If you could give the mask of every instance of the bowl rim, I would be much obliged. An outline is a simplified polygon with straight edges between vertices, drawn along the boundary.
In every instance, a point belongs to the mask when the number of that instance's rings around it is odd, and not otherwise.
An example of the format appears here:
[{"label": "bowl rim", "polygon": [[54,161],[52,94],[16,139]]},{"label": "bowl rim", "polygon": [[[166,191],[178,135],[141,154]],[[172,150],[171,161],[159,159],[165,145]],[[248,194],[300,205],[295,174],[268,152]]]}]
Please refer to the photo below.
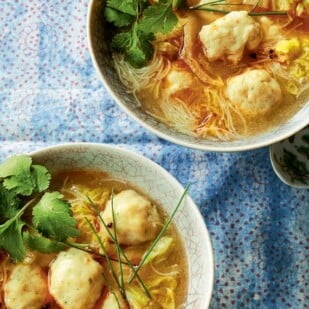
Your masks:
[{"label": "bowl rim", "polygon": [[300,126],[288,130],[287,132],[283,131],[279,134],[275,134],[270,138],[261,141],[248,143],[239,145],[227,145],[219,141],[217,145],[208,145],[196,143],[189,141],[185,141],[180,138],[173,136],[163,132],[159,129],[153,127],[145,121],[141,120],[133,111],[128,108],[114,92],[108,82],[101,70],[96,59],[94,46],[93,45],[91,29],[91,23],[95,1],[99,0],[90,0],[88,5],[87,20],[87,39],[88,47],[93,65],[104,86],[117,105],[140,125],[156,136],[174,144],[193,149],[214,152],[240,152],[253,150],[272,145],[293,135],[305,127],[309,124],[309,120],[301,122]]},{"label": "bowl rim", "polygon": [[[61,150],[61,152],[65,151],[69,151],[73,149],[86,148],[91,148],[97,151],[105,152],[103,150],[120,152],[126,156],[137,159],[136,162],[141,162],[141,164],[151,166],[151,168],[158,170],[179,192],[184,191],[184,188],[176,178],[160,165],[152,160],[144,156],[126,148],[115,145],[102,143],[84,142],[74,142],[70,143],[64,143],[48,146],[29,152],[28,155],[34,158],[48,154],[48,152]],[[208,269],[208,287],[207,292],[204,292],[203,302],[208,308],[212,299],[212,295],[214,290],[215,270],[215,256],[211,238],[205,221],[198,207],[189,194],[185,197],[190,205],[190,212],[203,230],[203,232],[206,243],[202,245],[205,247],[205,251],[209,252],[208,258],[209,262]]]},{"label": "bowl rim", "polygon": [[[309,183],[303,184],[298,181],[295,183],[291,180],[287,171],[284,171],[277,161],[276,159],[276,155],[280,155],[282,150],[285,146],[287,140],[284,140],[280,142],[269,146],[269,156],[272,167],[275,173],[282,182],[291,187],[302,189],[308,189],[309,187]],[[305,131],[305,130],[309,132],[309,126],[308,126],[296,133],[295,136],[298,135],[302,135]]]}]

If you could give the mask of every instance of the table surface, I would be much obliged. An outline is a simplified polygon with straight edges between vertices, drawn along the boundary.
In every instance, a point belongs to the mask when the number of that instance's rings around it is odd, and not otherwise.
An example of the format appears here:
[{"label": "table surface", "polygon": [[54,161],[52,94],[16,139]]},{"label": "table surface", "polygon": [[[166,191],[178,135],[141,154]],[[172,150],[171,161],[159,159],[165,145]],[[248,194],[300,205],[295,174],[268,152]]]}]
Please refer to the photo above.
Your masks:
[{"label": "table surface", "polygon": [[71,142],[95,142],[111,144],[132,150],[149,158],[161,165],[183,184],[191,183],[190,194],[200,209],[212,239],[215,257],[215,284],[211,308],[309,308],[309,190],[288,187],[278,179],[271,167],[268,148],[238,153],[213,153],[184,148],[162,140],[138,125],[117,106],[102,84],[92,64],[87,44],[86,25],[88,0],[0,0],[0,161],[13,154],[29,152],[49,145]]}]

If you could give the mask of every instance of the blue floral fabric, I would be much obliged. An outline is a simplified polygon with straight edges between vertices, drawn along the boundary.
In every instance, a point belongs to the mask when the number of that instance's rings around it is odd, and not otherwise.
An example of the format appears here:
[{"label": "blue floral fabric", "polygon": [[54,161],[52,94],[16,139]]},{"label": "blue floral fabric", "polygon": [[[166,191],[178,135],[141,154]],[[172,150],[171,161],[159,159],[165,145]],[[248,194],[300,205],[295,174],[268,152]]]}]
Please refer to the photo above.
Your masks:
[{"label": "blue floral fabric", "polygon": [[0,0],[0,161],[13,154],[29,152],[50,145],[69,142],[95,142],[111,144],[130,149],[151,159],[160,164],[183,184],[191,183],[190,194],[200,209],[211,236],[215,257],[215,283],[211,308],[309,308],[309,190],[288,187],[278,179],[271,167],[268,148],[239,153],[211,153],[181,147],[162,140],[144,129],[124,113],[115,103],[102,85],[92,65],[87,45],[86,24],[88,0]]}]

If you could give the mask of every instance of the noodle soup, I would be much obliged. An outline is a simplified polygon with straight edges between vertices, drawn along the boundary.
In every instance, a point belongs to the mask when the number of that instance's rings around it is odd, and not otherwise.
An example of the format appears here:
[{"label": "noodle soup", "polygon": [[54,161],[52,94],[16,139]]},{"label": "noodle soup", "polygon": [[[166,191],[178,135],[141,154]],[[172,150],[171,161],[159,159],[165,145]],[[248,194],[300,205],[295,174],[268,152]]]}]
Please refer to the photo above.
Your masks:
[{"label": "noodle soup", "polygon": [[115,50],[113,54],[114,62],[120,80],[133,95],[146,113],[181,133],[202,139],[228,141],[242,139],[264,133],[283,124],[305,106],[308,96],[309,60],[308,54],[309,46],[309,6],[302,1],[242,1],[237,5],[232,1],[185,1],[182,7],[175,11],[178,22],[169,33],[156,33],[153,39],[149,41],[153,49],[153,55],[142,65],[128,62],[129,55]]},{"label": "noodle soup", "polygon": [[28,250],[23,262],[14,264],[5,253],[1,253],[0,275],[1,293],[0,308],[92,308],[96,309],[113,308],[182,308],[187,295],[188,275],[187,258],[182,240],[175,225],[171,224],[147,258],[130,284],[128,283],[147,251],[159,233],[168,217],[161,206],[155,204],[146,196],[126,182],[110,177],[108,173],[88,170],[62,171],[54,175],[50,188],[61,193],[66,201],[70,203],[73,216],[77,222],[79,236],[71,241],[71,245],[57,253],[46,254]]}]

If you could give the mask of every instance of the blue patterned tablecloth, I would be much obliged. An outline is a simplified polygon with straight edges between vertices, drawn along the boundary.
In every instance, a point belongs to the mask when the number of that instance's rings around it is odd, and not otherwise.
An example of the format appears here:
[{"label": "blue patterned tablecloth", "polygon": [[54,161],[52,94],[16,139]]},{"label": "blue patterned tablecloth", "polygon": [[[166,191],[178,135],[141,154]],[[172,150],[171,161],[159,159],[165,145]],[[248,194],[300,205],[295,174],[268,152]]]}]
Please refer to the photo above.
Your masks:
[{"label": "blue patterned tablecloth", "polygon": [[116,105],[102,85],[92,65],[87,45],[86,22],[88,0],[0,0],[0,161],[13,154],[27,152],[58,143],[86,141],[113,144],[130,149],[159,163],[184,185],[191,181],[190,194],[202,212],[213,242],[215,257],[215,284],[211,308],[309,308],[309,190],[290,188],[279,180],[272,169],[267,148],[241,153],[210,153],[189,149],[161,140],[134,122]]}]

